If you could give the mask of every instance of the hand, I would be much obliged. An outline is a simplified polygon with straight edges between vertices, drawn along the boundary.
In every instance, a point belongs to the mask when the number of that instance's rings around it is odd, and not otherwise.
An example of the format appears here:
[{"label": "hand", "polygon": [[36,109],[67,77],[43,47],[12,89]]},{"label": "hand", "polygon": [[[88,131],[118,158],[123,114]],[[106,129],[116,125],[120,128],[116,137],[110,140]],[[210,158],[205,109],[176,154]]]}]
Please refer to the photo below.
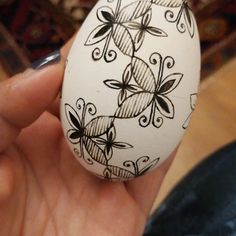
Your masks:
[{"label": "hand", "polygon": [[[28,70],[0,84],[0,235],[16,236],[20,235],[27,236],[52,236],[57,235],[74,236],[108,236],[131,236],[142,235],[148,215],[160,186],[173,158],[174,154],[158,169],[147,175],[126,183],[116,183],[103,181],[93,176],[80,166],[69,150],[63,135],[60,122],[58,118],[58,101],[57,97],[61,86],[65,61],[61,60],[58,64],[48,66],[40,70]],[[61,51],[62,57],[66,57],[70,44],[69,42]]]}]

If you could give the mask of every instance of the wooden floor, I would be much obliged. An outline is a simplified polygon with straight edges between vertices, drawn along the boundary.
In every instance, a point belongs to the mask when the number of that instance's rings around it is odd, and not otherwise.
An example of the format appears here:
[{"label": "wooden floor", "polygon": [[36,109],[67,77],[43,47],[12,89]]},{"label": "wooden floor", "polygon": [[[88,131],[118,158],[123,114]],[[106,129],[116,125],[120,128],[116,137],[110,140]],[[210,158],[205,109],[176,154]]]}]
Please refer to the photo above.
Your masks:
[{"label": "wooden floor", "polygon": [[165,197],[167,194],[180,179],[192,168],[209,154],[226,144],[236,139],[236,57],[214,74],[203,82],[200,87],[200,91],[197,106],[191,122],[178,152],[175,160],[164,182],[158,197],[154,205],[155,209]]}]

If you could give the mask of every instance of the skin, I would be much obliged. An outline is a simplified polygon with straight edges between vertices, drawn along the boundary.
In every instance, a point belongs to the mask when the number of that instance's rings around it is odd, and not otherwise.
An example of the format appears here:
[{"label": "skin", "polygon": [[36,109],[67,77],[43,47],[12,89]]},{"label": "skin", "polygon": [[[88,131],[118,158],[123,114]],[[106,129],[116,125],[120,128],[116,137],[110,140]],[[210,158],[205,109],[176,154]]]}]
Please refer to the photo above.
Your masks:
[{"label": "skin", "polygon": [[[37,71],[30,69],[5,81],[0,84],[0,236],[7,236],[48,236],[61,235],[72,236],[76,235],[97,236],[138,236],[142,234],[153,203],[163,180],[175,155],[175,151],[161,167],[143,177],[124,183],[103,181],[93,176],[80,166],[69,150],[63,135],[61,126],[58,116],[58,96],[62,82],[65,60],[62,59],[60,63],[45,68]],[[71,45],[71,41],[61,50],[62,58],[66,58],[69,49]]]}]

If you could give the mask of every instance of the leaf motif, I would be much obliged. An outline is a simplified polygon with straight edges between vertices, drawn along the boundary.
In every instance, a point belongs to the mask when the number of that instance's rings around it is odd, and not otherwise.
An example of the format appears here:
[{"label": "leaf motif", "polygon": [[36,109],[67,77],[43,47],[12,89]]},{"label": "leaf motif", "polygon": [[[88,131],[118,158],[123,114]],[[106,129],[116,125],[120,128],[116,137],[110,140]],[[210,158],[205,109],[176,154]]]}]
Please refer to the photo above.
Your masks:
[{"label": "leaf motif", "polygon": [[142,20],[142,25],[147,26],[150,24],[152,17],[152,13],[151,8],[150,11],[149,9],[147,13],[143,15]]},{"label": "leaf motif", "polygon": [[131,34],[130,33],[123,25],[119,24],[118,23],[114,29],[113,34],[113,39],[115,44],[123,54],[124,54],[131,57],[134,53],[134,46]]},{"label": "leaf motif", "polygon": [[139,30],[136,34],[134,38],[135,48],[136,51],[138,51],[141,47],[144,41],[145,37],[145,31],[141,30]]},{"label": "leaf motif", "polygon": [[192,24],[191,15],[190,14],[190,10],[188,6],[187,2],[184,3],[185,12],[186,20],[191,27]]},{"label": "leaf motif", "polygon": [[106,144],[106,140],[104,138],[96,137],[98,138],[93,138],[94,142],[95,142],[99,145],[105,145]]},{"label": "leaf motif", "polygon": [[119,94],[118,97],[118,105],[120,106],[126,99],[128,95],[127,91],[123,89],[122,89]]},{"label": "leaf motif", "polygon": [[106,167],[103,173],[103,176],[98,175],[98,177],[102,177],[106,179],[111,180],[111,175],[112,175],[111,171],[107,168]]},{"label": "leaf motif", "polygon": [[144,167],[140,170],[139,171],[139,176],[143,175],[151,169],[156,166],[160,159],[161,158],[156,158],[156,159],[149,163]]},{"label": "leaf motif", "polygon": [[107,165],[107,160],[103,151],[92,139],[85,137],[84,136],[83,140],[85,148],[91,158],[95,161],[103,165]]},{"label": "leaf motif", "polygon": [[107,133],[107,140],[113,142],[116,138],[116,128],[115,130],[114,126],[112,126]]},{"label": "leaf motif", "polygon": [[192,39],[194,36],[194,29],[195,31],[194,23],[194,19],[193,14],[187,4],[188,3],[183,3],[185,4],[185,8],[184,13],[183,11],[185,21],[187,26],[188,31]]},{"label": "leaf motif", "polygon": [[80,141],[80,136],[81,136],[78,131],[79,130],[71,129],[67,132],[67,137],[69,141],[73,144],[78,144]]},{"label": "leaf motif", "polygon": [[127,90],[131,92],[132,93],[136,92],[140,92],[143,90],[139,88],[141,87],[137,87],[139,86],[133,84],[129,84],[129,87],[128,85]]},{"label": "leaf motif", "polygon": [[147,108],[151,103],[153,98],[153,94],[145,92],[139,92],[141,93],[137,93],[133,94],[126,99],[117,110],[115,114],[115,117],[118,118],[132,118],[136,117],[142,113],[143,111],[147,109]]},{"label": "leaf motif", "polygon": [[151,92],[155,92],[155,78],[153,73],[149,66],[142,60],[136,57],[135,57],[132,59],[133,75],[136,82],[143,90]]},{"label": "leaf motif", "polygon": [[112,173],[112,174],[120,178],[125,179],[130,179],[135,177],[135,175],[131,172],[123,168],[122,168],[115,166],[110,165],[107,167]]},{"label": "leaf motif", "polygon": [[183,77],[183,74],[179,73],[175,73],[171,74],[165,78],[162,82],[158,91],[160,94],[164,95],[168,94],[172,91],[178,86],[181,81]]},{"label": "leaf motif", "polygon": [[128,64],[128,65],[125,70],[122,76],[122,81],[125,83],[123,84],[128,84],[132,78],[132,68],[131,64]]},{"label": "leaf motif", "polygon": [[84,132],[86,136],[91,137],[97,137],[102,135],[106,133],[111,127],[113,125],[114,119],[113,117],[104,116],[100,116],[93,119],[86,125],[85,130]]},{"label": "leaf motif", "polygon": [[72,134],[68,135],[71,137],[69,138],[75,140],[80,138],[80,135],[78,131],[74,131],[70,133]]},{"label": "leaf motif", "polygon": [[147,30],[147,32],[154,36],[161,37],[167,37],[168,35],[166,32],[158,28],[154,27],[149,27],[145,30]]},{"label": "leaf motif", "polygon": [[123,142],[114,142],[113,145],[114,148],[121,149],[126,149],[133,148],[133,146],[127,143]]},{"label": "leaf motif", "polygon": [[141,28],[141,24],[137,22],[129,22],[122,24],[124,25],[128,28],[132,30],[139,30]]},{"label": "leaf motif", "polygon": [[156,98],[155,103],[157,108],[161,114],[167,118],[172,119],[174,118],[174,106],[170,99],[165,96],[163,96],[159,94]]},{"label": "leaf motif", "polygon": [[81,128],[79,121],[80,120],[77,120],[75,116],[70,112],[69,111],[69,116],[71,121],[74,125],[76,127],[79,129]]},{"label": "leaf motif", "polygon": [[115,18],[114,19],[114,14],[113,10],[109,7],[101,7],[99,8],[98,8],[97,12],[97,16],[100,21],[105,23],[109,23],[114,22]]},{"label": "leaf motif", "polygon": [[180,7],[182,5],[183,1],[184,0],[152,0],[152,3],[155,4],[160,5],[158,6],[171,7]]},{"label": "leaf motif", "polygon": [[66,116],[68,121],[71,126],[72,127],[77,130],[80,130],[82,125],[81,122],[81,121],[77,113],[73,107],[68,104],[65,105],[65,110]]},{"label": "leaf motif", "polygon": [[104,24],[100,25],[93,30],[88,37],[87,41],[85,42],[85,46],[90,46],[98,43],[102,41],[111,33],[112,29],[112,25],[110,24]]},{"label": "leaf motif", "polygon": [[104,150],[106,158],[108,161],[111,159],[113,155],[113,151],[112,147],[105,147],[105,150]]},{"label": "leaf motif", "polygon": [[105,85],[112,89],[114,89],[118,90],[122,88],[122,85],[120,81],[114,80],[105,80],[104,83]]},{"label": "leaf motif", "polygon": [[142,16],[151,8],[152,2],[149,0],[139,0],[132,3],[131,3],[123,8],[121,10],[117,18],[118,22],[122,22],[121,23],[132,21]]}]

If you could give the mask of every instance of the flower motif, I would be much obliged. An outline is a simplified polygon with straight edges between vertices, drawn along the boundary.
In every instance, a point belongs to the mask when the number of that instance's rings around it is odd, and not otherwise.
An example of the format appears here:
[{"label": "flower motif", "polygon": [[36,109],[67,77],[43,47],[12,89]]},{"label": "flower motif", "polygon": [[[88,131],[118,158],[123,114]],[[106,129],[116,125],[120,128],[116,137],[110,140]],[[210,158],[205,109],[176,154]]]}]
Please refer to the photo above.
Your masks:
[{"label": "flower motif", "polygon": [[127,27],[133,30],[138,30],[134,38],[135,46],[135,50],[138,51],[143,43],[145,38],[145,34],[146,32],[154,36],[161,37],[167,37],[168,35],[162,30],[158,28],[150,26],[149,25],[151,21],[152,17],[152,11],[151,9],[145,14],[144,14],[142,18],[141,23],[137,22],[131,22],[127,24]]},{"label": "flower motif", "polygon": [[123,142],[119,142],[115,141],[116,139],[116,131],[114,125],[106,134],[106,139],[102,138],[96,138],[95,140],[97,144],[105,146],[104,149],[105,154],[107,159],[110,160],[112,158],[113,154],[113,148],[122,149],[134,148],[133,147],[133,146],[127,143]]},{"label": "flower motif", "polygon": [[151,1],[136,1],[120,9],[121,5],[121,0],[118,0],[115,12],[109,7],[102,7],[97,10],[97,18],[102,24],[96,27],[90,34],[85,42],[85,46],[89,46],[94,45],[106,39],[103,50],[97,47],[93,50],[92,56],[95,61],[100,60],[103,56],[106,62],[111,62],[115,60],[118,54],[113,50],[108,50],[109,46],[111,39],[112,39],[119,50],[125,55],[132,57],[134,54],[135,48],[134,43],[132,37],[130,33],[125,25],[126,23],[137,19],[142,16],[150,9],[152,5]]},{"label": "flower motif", "polygon": [[[84,100],[81,97],[77,102],[76,106],[79,111],[81,111],[82,115],[80,117],[77,112],[73,107],[68,104],[65,105],[65,109],[67,120],[71,127],[67,133],[67,137],[70,142],[74,144],[79,144],[80,151],[80,155],[87,163],[91,165],[95,161],[103,165],[107,165],[107,160],[105,155],[103,151],[96,143],[93,139],[94,138],[104,135],[107,131],[113,124],[114,119],[111,117],[99,116],[93,119],[86,125],[85,122],[85,117],[87,112],[92,116],[96,114],[96,107],[91,103],[86,104]],[[88,158],[85,157],[84,148],[85,148],[90,157]]]},{"label": "flower motif", "polygon": [[113,27],[116,22],[116,19],[113,10],[109,7],[102,7],[98,9],[97,13],[97,17],[102,23],[102,24],[96,27],[91,33],[88,38],[86,42],[86,45],[93,45],[99,42],[100,42],[106,38],[111,34]]},{"label": "flower motif", "polygon": [[158,128],[162,125],[163,121],[163,117],[156,117],[156,110],[163,116],[170,119],[174,119],[175,111],[174,106],[169,96],[168,95],[175,89],[176,89],[182,79],[183,74],[179,73],[173,73],[163,78],[164,66],[166,65],[168,69],[173,67],[175,63],[173,58],[167,57],[163,60],[161,55],[155,52],[150,58],[150,63],[155,64],[160,63],[159,68],[158,76],[156,79],[153,72],[148,65],[144,61],[139,58],[135,57],[132,60],[132,75],[134,78],[141,91],[139,91],[127,97],[117,110],[115,114],[115,118],[133,118],[138,116],[151,106],[151,110],[149,119],[144,114],[139,120],[139,122],[142,127],[147,127],[152,122],[153,125]]},{"label": "flower motif", "polygon": [[132,172],[133,172],[136,177],[144,175],[147,171],[151,169],[155,166],[156,166],[160,159],[159,157],[151,161],[149,156],[143,156],[141,157],[135,161],[126,161],[123,163],[124,167],[128,168]]},{"label": "flower motif", "polygon": [[134,85],[135,84],[130,84],[130,82],[132,78],[132,67],[130,63],[126,68],[123,74],[122,78],[122,82],[121,82],[117,80],[105,80],[104,82],[108,87],[116,90],[120,90],[120,92],[118,98],[118,105],[121,105],[124,100],[128,97],[128,92],[129,92],[133,93],[138,91],[138,86]]},{"label": "flower motif", "polygon": [[186,0],[182,0],[182,5],[176,17],[175,18],[175,14],[170,10],[166,11],[165,16],[168,22],[175,23],[176,23],[176,26],[179,32],[182,33],[186,32],[186,30],[188,31],[192,39],[194,37],[195,31],[194,19],[192,11],[188,4],[188,1]]},{"label": "flower motif", "polygon": [[103,173],[103,176],[99,176],[109,180],[116,180],[125,179],[123,180],[132,179],[143,175],[147,172],[152,169],[159,163],[160,159],[159,157],[154,159],[155,160],[150,160],[150,156],[142,156],[135,161],[131,160],[125,161],[123,164],[124,167],[119,167],[111,165],[108,165],[105,169]]}]

